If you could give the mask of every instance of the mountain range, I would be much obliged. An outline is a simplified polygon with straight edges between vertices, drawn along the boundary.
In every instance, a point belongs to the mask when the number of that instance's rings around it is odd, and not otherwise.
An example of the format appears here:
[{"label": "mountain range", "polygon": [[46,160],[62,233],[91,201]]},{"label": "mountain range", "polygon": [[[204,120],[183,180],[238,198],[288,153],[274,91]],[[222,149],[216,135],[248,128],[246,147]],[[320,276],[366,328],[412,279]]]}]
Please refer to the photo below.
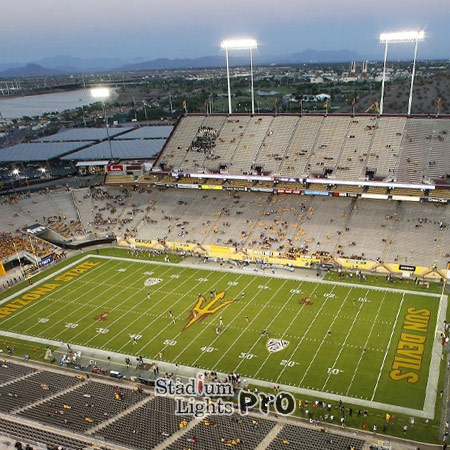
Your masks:
[{"label": "mountain range", "polygon": [[[218,67],[224,66],[224,55],[205,56],[194,58],[178,58],[174,59],[164,58],[159,58],[151,60],[145,60],[141,58],[136,58],[132,60],[126,60],[115,58],[96,58],[84,59],[66,55],[45,58],[24,64],[0,64],[0,77],[6,78],[46,76],[93,72],[124,71],[145,71],[169,69],[184,69]],[[291,55],[273,57],[259,54],[254,63],[263,65],[274,64],[332,63],[342,62],[359,61],[363,59],[359,54],[349,50],[319,50],[308,49]],[[248,58],[234,57],[230,62],[233,66],[249,65]]]}]

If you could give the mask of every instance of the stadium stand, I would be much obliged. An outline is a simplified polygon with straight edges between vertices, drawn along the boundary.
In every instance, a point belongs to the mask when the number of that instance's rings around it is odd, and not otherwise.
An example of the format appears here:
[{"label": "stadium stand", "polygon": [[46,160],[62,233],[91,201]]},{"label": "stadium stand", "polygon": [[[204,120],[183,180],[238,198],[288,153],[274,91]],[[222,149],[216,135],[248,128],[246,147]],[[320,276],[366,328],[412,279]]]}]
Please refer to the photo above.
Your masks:
[{"label": "stadium stand", "polygon": [[175,400],[165,397],[154,397],[137,409],[133,410],[128,414],[111,423],[98,431],[100,435],[112,442],[141,449],[148,449],[153,448],[180,430],[180,425],[185,427],[193,418],[189,416],[175,415]]},{"label": "stadium stand", "polygon": [[17,379],[13,382],[0,386],[0,411],[10,412],[15,411],[27,405],[44,399],[53,395],[58,392],[65,390],[81,382],[73,376],[71,377],[57,373],[51,372],[37,372]]},{"label": "stadium stand", "polygon": [[60,449],[62,445],[65,450],[77,450],[92,447],[92,443],[87,440],[85,441],[81,440],[81,435],[79,439],[69,437],[65,435],[54,433],[44,430],[36,424],[36,427],[26,425],[22,423],[12,421],[4,418],[0,418],[0,433],[8,435],[25,442],[40,446],[42,444],[46,445],[48,449]]},{"label": "stadium stand", "polygon": [[197,449],[205,449],[218,450],[227,447],[236,447],[248,450],[255,449],[274,426],[275,422],[251,416],[243,416],[234,415],[230,416],[210,416],[202,420],[191,430],[167,448],[171,450],[184,450],[187,444],[192,450]]},{"label": "stadium stand", "polygon": [[83,433],[90,428],[99,424],[122,412],[141,400],[145,394],[138,393],[137,391],[113,386],[106,384],[94,382],[84,383],[76,389],[71,391],[57,396],[46,402],[24,410],[20,414],[22,416],[59,427],[66,428],[76,432]]},{"label": "stadium stand", "polygon": [[320,450],[339,449],[346,450],[352,448],[359,450],[363,449],[364,441],[360,439],[353,438],[329,432],[324,429],[320,431],[304,427],[302,428],[292,425],[286,425],[269,445],[268,450],[281,450],[287,447],[292,448],[298,448],[304,450]]},{"label": "stadium stand", "polygon": [[[410,183],[431,183],[435,179],[441,179],[450,173],[450,160],[448,156],[446,137],[450,127],[448,118],[411,118],[392,116],[377,117],[373,116],[267,116],[202,116],[197,115],[183,117],[173,132],[153,171],[204,172],[226,173],[236,175],[249,174],[253,175],[266,174],[273,176],[302,178],[314,176],[325,176],[331,179],[351,181],[368,180]],[[189,150],[201,126],[211,126],[217,134],[214,150],[206,155]]]}]

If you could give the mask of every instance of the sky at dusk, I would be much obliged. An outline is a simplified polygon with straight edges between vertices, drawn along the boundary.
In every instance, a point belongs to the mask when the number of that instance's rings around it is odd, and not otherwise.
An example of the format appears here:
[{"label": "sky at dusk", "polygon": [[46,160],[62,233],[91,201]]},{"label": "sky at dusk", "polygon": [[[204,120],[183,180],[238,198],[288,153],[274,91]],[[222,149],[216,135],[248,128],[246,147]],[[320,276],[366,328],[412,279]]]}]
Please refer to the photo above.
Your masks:
[{"label": "sky at dusk", "polygon": [[[382,0],[374,1],[340,0],[223,0],[164,0],[2,0],[1,4],[0,23],[0,63],[26,62],[59,55],[68,55],[85,58],[98,57],[111,57],[129,60],[139,57],[146,59],[188,57],[220,54],[219,43],[225,37],[248,36],[256,38],[260,44],[254,59],[257,63],[258,53],[266,55],[287,55],[307,49],[330,50],[348,49],[359,53],[363,59],[382,59],[383,48],[378,41],[379,32],[422,27],[427,33],[427,41],[419,46],[419,58],[450,58],[450,0]],[[392,47],[392,57],[404,58],[413,53],[410,45]]]}]

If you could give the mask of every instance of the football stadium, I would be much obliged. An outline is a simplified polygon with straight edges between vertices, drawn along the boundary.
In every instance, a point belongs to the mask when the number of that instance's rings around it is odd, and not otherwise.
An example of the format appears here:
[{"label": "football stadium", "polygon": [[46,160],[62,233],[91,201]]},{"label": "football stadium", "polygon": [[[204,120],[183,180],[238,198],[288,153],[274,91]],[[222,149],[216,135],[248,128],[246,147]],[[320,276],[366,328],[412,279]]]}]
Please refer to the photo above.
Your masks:
[{"label": "football stadium", "polygon": [[[3,184],[0,208],[0,434],[29,442],[36,448],[171,449],[280,449],[335,450],[445,448],[449,431],[450,331],[447,284],[450,274],[450,142],[450,117],[445,115],[392,115],[379,112],[359,114],[317,113],[285,114],[231,113],[231,95],[229,114],[184,114],[171,126],[74,128],[34,141],[0,149],[0,163],[15,165],[16,175],[40,164],[74,176],[75,183],[21,186]],[[100,174],[101,183],[77,183],[87,174]]]}]

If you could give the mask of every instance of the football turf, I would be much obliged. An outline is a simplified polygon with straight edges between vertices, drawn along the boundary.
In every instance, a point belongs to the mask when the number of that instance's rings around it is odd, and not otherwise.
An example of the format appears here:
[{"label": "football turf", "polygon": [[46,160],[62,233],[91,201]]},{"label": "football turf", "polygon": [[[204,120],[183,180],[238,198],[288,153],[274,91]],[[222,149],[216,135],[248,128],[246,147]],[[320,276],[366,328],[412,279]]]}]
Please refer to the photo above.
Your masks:
[{"label": "football turf", "polygon": [[208,270],[207,265],[202,267],[148,262],[137,260],[90,255],[68,267],[60,270],[0,305],[0,330],[23,335],[117,352],[127,355],[142,355],[148,358],[228,373],[237,372],[243,377],[268,381],[273,383],[420,410],[424,405],[440,300],[438,295],[328,282],[315,282],[268,276],[255,275],[250,271]]}]

